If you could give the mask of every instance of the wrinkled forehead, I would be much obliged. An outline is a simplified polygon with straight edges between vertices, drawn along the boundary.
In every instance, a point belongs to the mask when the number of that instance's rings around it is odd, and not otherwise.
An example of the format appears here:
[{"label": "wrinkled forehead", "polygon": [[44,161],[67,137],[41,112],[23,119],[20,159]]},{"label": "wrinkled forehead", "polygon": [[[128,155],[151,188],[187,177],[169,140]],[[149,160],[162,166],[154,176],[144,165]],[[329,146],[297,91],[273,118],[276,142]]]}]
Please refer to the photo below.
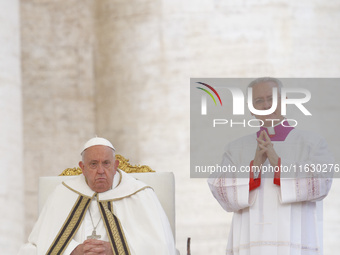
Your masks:
[{"label": "wrinkled forehead", "polygon": [[264,97],[268,97],[273,96],[273,88],[277,88],[276,89],[279,94],[279,86],[273,81],[263,81],[265,82],[260,82],[252,86],[252,92],[253,98]]}]

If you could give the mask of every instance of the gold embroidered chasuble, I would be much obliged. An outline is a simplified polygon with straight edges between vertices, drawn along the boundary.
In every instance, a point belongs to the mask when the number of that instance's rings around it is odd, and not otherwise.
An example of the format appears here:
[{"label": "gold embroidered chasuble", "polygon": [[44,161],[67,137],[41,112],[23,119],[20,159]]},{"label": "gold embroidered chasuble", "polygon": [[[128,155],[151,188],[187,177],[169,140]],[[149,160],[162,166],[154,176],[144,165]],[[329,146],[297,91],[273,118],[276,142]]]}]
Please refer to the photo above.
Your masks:
[{"label": "gold embroidered chasuble", "polygon": [[152,189],[145,184],[135,179],[124,172],[120,172],[121,179],[118,185],[113,189],[109,191],[97,194],[90,189],[86,183],[83,175],[78,176],[58,186],[49,198],[44,207],[35,225],[29,238],[29,242],[20,250],[19,255],[28,255],[63,254],[68,247],[69,244],[75,241],[82,243],[86,238],[82,237],[77,240],[72,240],[80,236],[82,232],[76,232],[82,228],[86,212],[90,205],[92,199],[96,197],[101,219],[115,255],[128,254],[134,255],[138,254],[159,255],[157,254],[171,255],[175,255],[176,251],[172,231],[165,213],[158,200],[156,195]]},{"label": "gold embroidered chasuble", "polygon": [[[77,231],[83,219],[86,212],[91,201],[91,198],[84,196],[80,195],[76,202],[64,224],[57,236],[51,245],[47,253],[49,255],[59,254],[63,254],[65,249]],[[129,255],[130,251],[120,222],[118,218],[114,214],[112,211],[111,201],[99,201],[98,203],[103,221],[109,238],[114,255]]]}]

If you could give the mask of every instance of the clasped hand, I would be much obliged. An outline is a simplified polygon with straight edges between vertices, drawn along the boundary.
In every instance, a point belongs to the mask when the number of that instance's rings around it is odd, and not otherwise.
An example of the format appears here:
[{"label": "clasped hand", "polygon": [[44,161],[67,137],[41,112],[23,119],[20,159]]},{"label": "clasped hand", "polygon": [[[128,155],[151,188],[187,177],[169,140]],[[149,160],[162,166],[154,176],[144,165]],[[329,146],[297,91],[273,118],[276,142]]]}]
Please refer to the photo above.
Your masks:
[{"label": "clasped hand", "polygon": [[81,244],[76,247],[71,254],[72,255],[113,255],[112,249],[110,243],[105,241],[93,239],[89,239],[87,240],[86,240]]},{"label": "clasped hand", "polygon": [[275,167],[277,165],[279,157],[274,149],[274,147],[266,131],[262,130],[257,140],[257,149],[255,155],[254,162],[253,160],[253,165],[258,167],[262,166],[264,162],[268,159],[270,164]]}]

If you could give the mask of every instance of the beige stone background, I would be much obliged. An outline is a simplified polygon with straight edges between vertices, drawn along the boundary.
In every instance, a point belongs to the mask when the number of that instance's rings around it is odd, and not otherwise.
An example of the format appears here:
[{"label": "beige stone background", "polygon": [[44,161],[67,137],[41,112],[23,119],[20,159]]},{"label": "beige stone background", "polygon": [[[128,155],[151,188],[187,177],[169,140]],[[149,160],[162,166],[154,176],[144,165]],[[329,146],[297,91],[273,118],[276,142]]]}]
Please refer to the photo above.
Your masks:
[{"label": "beige stone background", "polygon": [[[106,137],[112,141],[120,153],[126,156],[133,163],[147,164],[158,171],[173,171],[176,177],[177,229],[177,246],[182,254],[186,254],[186,238],[192,237],[192,255],[224,254],[231,216],[222,210],[210,194],[205,179],[189,179],[190,109],[189,77],[251,77],[266,76],[289,77],[339,77],[340,67],[340,0],[303,0],[299,1],[247,0],[242,1],[202,0],[198,1],[162,0],[0,0],[0,172],[0,254],[16,254],[20,246],[27,238],[37,217],[37,185],[39,176],[58,175],[64,168],[76,166],[80,158],[79,151],[84,142],[95,135]],[[325,201],[325,254],[337,254],[340,247],[339,218],[340,201],[337,196],[339,189],[337,179],[333,185],[333,190]],[[338,115],[339,108],[332,108],[331,102],[322,102],[320,108]],[[329,131],[337,132],[339,128],[335,124]],[[338,153],[335,158],[340,162]]]}]

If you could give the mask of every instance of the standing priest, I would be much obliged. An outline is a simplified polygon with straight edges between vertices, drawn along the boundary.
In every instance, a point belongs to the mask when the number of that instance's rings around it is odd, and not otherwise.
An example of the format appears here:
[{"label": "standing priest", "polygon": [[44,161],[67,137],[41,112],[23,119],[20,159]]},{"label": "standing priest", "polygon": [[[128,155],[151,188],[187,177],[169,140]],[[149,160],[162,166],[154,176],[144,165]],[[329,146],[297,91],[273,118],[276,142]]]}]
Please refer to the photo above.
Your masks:
[{"label": "standing priest", "polygon": [[[235,166],[239,169],[248,165],[251,170],[246,177],[241,179],[239,175],[218,174],[212,175],[207,181],[214,196],[225,210],[234,213],[227,249],[227,255],[322,255],[322,219],[319,215],[319,208],[322,204],[321,200],[326,197],[330,189],[332,180],[330,175],[322,175],[312,170],[318,165],[327,165],[333,163],[333,159],[328,150],[324,139],[317,135],[299,130],[290,126],[281,114],[281,102],[278,96],[277,106],[274,112],[267,116],[255,115],[263,125],[257,133],[243,137],[232,142],[227,146],[223,157],[222,166]],[[252,89],[253,107],[258,110],[266,110],[271,109],[273,102],[273,91],[277,91],[279,96],[282,86],[280,80],[273,78],[258,78],[249,85]],[[292,172],[286,175],[282,169],[292,169]],[[299,170],[302,165],[303,172],[293,172],[294,167]],[[273,172],[263,170],[274,169]]]},{"label": "standing priest", "polygon": [[176,254],[173,236],[168,220],[153,190],[149,187],[125,173],[117,169],[119,161],[115,159],[115,149],[107,139],[95,137],[91,139],[86,143],[82,152],[82,159],[79,163],[83,174],[58,186],[45,205],[29,237],[29,243],[23,246],[19,254],[21,255],[70,254],[74,255],[83,254],[130,255],[134,254],[141,255],[172,255]]}]

